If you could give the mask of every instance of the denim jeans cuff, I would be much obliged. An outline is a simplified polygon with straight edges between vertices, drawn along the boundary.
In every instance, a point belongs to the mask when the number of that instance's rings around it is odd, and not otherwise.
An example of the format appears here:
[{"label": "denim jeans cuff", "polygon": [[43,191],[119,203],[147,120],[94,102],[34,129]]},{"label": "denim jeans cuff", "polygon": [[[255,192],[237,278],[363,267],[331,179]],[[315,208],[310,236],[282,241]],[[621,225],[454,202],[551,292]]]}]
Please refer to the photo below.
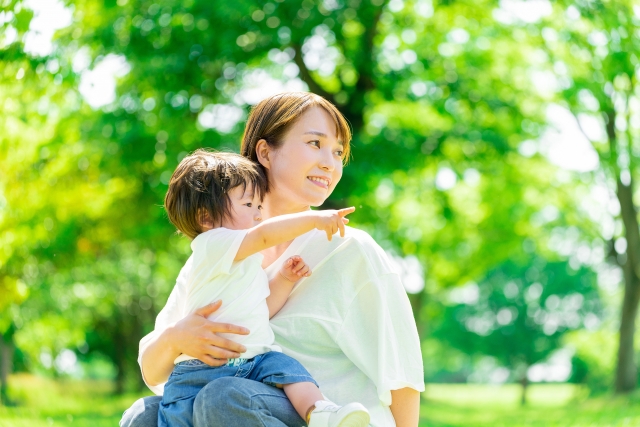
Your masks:
[{"label": "denim jeans cuff", "polygon": [[303,375],[271,375],[263,379],[262,383],[274,386],[280,385],[284,385],[296,383],[309,382],[319,387],[317,383],[311,376]]}]

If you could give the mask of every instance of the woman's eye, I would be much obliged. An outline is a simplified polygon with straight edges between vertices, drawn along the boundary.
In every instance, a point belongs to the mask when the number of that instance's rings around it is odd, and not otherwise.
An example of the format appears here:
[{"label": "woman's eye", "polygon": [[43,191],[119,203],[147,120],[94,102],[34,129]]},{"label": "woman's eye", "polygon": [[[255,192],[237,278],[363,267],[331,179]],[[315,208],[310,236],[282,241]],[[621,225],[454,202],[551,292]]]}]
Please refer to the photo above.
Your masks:
[{"label": "woman's eye", "polygon": [[340,157],[342,157],[344,153],[343,151],[339,150],[337,152],[336,150],[336,155]]},{"label": "woman's eye", "polygon": [[317,147],[319,147],[320,143],[321,142],[317,140],[313,140],[308,143]]}]

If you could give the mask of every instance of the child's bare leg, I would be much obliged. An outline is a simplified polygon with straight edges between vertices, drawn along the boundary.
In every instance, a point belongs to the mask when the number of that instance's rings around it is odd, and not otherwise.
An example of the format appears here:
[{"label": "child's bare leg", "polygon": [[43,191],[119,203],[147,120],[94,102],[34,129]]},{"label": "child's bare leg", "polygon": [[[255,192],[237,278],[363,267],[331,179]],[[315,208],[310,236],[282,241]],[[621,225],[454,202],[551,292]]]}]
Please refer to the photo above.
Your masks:
[{"label": "child's bare leg", "polygon": [[307,413],[312,406],[314,406],[317,401],[324,400],[324,398],[316,385],[310,382],[300,382],[302,383],[287,384],[283,386],[284,391],[293,406],[301,417],[306,421]]}]

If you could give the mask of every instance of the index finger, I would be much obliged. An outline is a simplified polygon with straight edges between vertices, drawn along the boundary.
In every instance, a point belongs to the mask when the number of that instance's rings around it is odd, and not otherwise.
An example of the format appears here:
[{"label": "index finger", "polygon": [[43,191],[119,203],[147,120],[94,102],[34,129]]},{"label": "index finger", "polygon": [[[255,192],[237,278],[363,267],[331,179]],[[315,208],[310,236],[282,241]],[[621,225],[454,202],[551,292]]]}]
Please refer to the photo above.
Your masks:
[{"label": "index finger", "polygon": [[338,210],[338,213],[340,217],[343,217],[355,211],[355,207],[350,207],[346,208]]}]

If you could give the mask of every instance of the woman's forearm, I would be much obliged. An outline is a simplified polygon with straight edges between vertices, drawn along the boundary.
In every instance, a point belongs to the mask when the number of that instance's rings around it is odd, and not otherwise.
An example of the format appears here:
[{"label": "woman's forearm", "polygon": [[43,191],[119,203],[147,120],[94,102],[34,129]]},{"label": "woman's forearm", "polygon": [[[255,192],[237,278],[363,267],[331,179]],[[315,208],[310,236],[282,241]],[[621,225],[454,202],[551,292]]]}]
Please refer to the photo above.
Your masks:
[{"label": "woman's forearm", "polygon": [[397,427],[418,427],[419,421],[420,399],[420,392],[417,391],[411,388],[402,388],[404,389],[393,390],[391,391],[392,401],[390,408]]},{"label": "woman's forearm", "polygon": [[148,385],[153,386],[166,382],[174,367],[174,361],[180,354],[173,345],[172,334],[172,328],[169,328],[157,335],[153,337],[151,341],[142,352],[141,357],[141,366],[143,377]]},{"label": "woman's forearm", "polygon": [[143,375],[147,384],[153,386],[166,382],[174,366],[174,360],[182,353],[198,359],[211,366],[220,366],[227,363],[227,359],[240,357],[240,354],[246,352],[246,347],[229,339],[221,337],[220,333],[228,334],[247,335],[250,331],[246,328],[232,324],[213,322],[206,319],[213,313],[220,308],[222,302],[219,300],[201,308],[159,333],[153,335],[149,342],[142,351],[141,358],[141,366]]}]

